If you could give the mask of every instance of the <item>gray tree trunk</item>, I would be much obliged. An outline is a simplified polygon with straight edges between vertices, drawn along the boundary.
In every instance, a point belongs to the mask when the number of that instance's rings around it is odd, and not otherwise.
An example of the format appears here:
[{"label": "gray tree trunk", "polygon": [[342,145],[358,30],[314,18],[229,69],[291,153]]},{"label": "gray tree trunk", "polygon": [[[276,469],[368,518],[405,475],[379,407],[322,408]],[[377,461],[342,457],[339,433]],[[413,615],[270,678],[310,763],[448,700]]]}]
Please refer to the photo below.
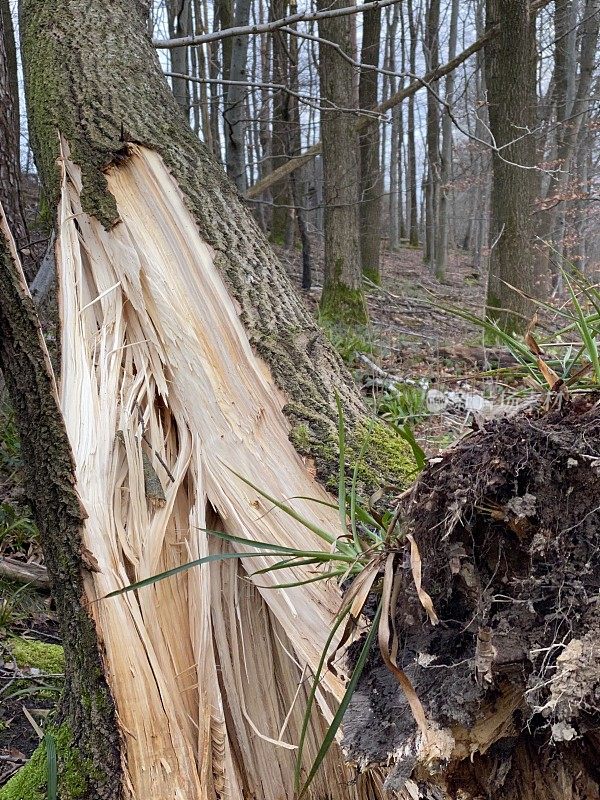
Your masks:
[{"label": "gray tree trunk", "polygon": [[[192,35],[192,9],[190,0],[167,0],[167,11],[169,34],[172,39]],[[172,78],[173,93],[178,104],[188,120],[191,105],[190,90],[190,85],[188,81],[182,78]],[[189,75],[189,60],[187,47],[180,47],[170,50],[171,68],[172,72],[184,75]]]},{"label": "gray tree trunk", "polygon": [[19,247],[24,247],[28,238],[21,200],[20,182],[21,178],[20,157],[20,128],[16,55],[14,33],[10,8],[8,0],[0,0],[0,202],[3,206],[10,226]]},{"label": "gray tree trunk", "polygon": [[[525,295],[535,296],[537,289],[532,247],[533,237],[533,215],[536,185],[534,167],[536,154],[534,136],[522,136],[524,130],[533,129],[536,94],[535,20],[527,5],[519,0],[487,0],[487,28],[504,19],[512,19],[511,26],[503,25],[499,34],[487,47],[485,60],[490,130],[498,147],[504,147],[502,154],[493,153],[493,178],[491,200],[491,236],[492,244],[486,305],[488,314],[505,329],[525,330],[535,306]],[[506,284],[514,286],[524,294],[515,291]]]},{"label": "gray tree trunk", "polygon": [[[367,316],[362,287],[358,215],[360,175],[359,144],[353,114],[342,111],[323,111],[321,117],[323,156],[324,190],[325,263],[323,291],[320,306],[323,316],[337,322],[346,323],[365,323]],[[327,102],[338,108],[347,108],[353,94],[353,67],[329,46],[322,44],[320,48],[319,74],[322,103]],[[322,38],[338,44],[347,55],[352,53],[352,29],[349,16],[319,19],[319,33]],[[318,0],[317,6],[320,11],[342,6],[343,0]]]},{"label": "gray tree trunk", "polygon": [[[408,174],[407,178],[410,210],[409,237],[410,246],[419,247],[419,226],[417,170],[415,135],[415,98],[413,94],[408,98],[407,135],[408,141],[407,146]],[[410,73],[415,75],[416,65],[417,29],[412,0],[408,0],[407,7],[410,37],[409,62]]]},{"label": "gray tree trunk", "polygon": [[[556,158],[559,169],[551,175],[547,193],[551,206],[543,218],[542,238],[550,242],[549,259],[552,266],[554,285],[560,284],[563,261],[563,246],[565,231],[565,219],[567,203],[565,196],[569,186],[571,165],[575,155],[580,128],[590,103],[590,96],[600,25],[600,0],[587,0],[582,13],[579,76],[572,103],[568,94],[573,91],[572,64],[565,49],[568,38],[560,42],[556,52],[557,61],[555,71],[558,122]],[[559,18],[559,27],[565,34],[571,16],[567,6],[556,9],[563,14]]]},{"label": "gray tree trunk", "polygon": [[[360,207],[359,211],[361,260],[363,273],[375,283],[379,283],[380,279],[381,224],[383,181],[380,166],[380,129],[378,124],[372,124],[360,136],[360,162],[361,166],[360,189]],[[379,67],[379,60],[381,25],[381,9],[378,7],[363,14],[363,30],[361,56],[361,65]],[[368,110],[376,107],[378,100],[378,72],[368,69],[362,69],[360,74],[359,93],[359,108]]]},{"label": "gray tree trunk", "polygon": [[[436,237],[438,218],[440,187],[440,112],[438,100],[432,92],[427,92],[427,115],[426,136],[427,170],[425,189],[425,237],[424,260],[431,269],[435,269],[436,259]],[[440,4],[439,0],[429,0],[426,18],[424,49],[427,71],[433,70],[439,66],[439,48]],[[439,81],[434,81],[431,85],[434,93],[439,94]]]},{"label": "gray tree trunk", "polygon": [[[228,87],[224,118],[227,172],[234,182],[240,193],[244,193],[247,187],[245,143],[246,121],[246,105],[245,101],[248,90],[242,85],[236,85],[247,78],[247,54],[249,37],[246,35],[233,37],[229,78],[233,83]],[[234,23],[236,27],[247,26],[249,22],[251,4],[250,0],[236,0]]]},{"label": "gray tree trunk", "polygon": [[[273,109],[270,172],[289,160],[291,147],[290,134],[290,96],[284,89],[276,89],[273,93]],[[284,244],[290,213],[291,200],[288,180],[284,179],[273,186],[271,190],[273,205],[271,225],[271,238],[275,243]],[[272,68],[272,82],[281,86],[289,86],[289,73],[290,69],[288,35],[281,31],[276,31],[272,38],[273,61]],[[274,0],[270,7],[271,20],[284,17],[289,5],[287,0]]]},{"label": "gray tree trunk", "polygon": [[[439,205],[437,225],[437,238],[435,268],[435,274],[438,280],[443,281],[446,275],[448,256],[449,228],[449,202],[451,191],[450,184],[452,176],[452,122],[448,109],[452,110],[454,90],[454,72],[450,72],[445,78],[445,91],[444,96],[446,107],[442,112],[442,143],[440,163],[440,182]],[[459,4],[458,0],[452,0],[450,17],[448,55],[448,60],[452,60],[456,54]]]}]

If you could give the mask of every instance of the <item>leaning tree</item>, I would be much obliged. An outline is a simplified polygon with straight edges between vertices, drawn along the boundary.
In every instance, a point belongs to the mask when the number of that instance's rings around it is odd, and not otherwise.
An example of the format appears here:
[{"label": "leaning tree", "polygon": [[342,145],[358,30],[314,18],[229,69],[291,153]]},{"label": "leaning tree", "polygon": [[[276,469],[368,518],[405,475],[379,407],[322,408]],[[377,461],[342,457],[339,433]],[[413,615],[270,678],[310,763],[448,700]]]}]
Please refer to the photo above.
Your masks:
[{"label": "leaning tree", "polygon": [[[302,675],[315,669],[340,602],[338,589],[322,582],[277,591],[272,584],[301,580],[302,572],[247,576],[270,563],[264,556],[223,559],[130,594],[103,600],[113,590],[206,555],[221,556],[226,545],[204,531],[219,529],[238,536],[318,549],[323,542],[299,521],[274,512],[269,502],[238,475],[280,500],[296,495],[295,510],[314,525],[339,533],[338,517],[322,484],[335,481],[338,419],[336,394],[344,403],[349,453],[357,453],[368,436],[362,477],[364,484],[397,483],[412,465],[403,441],[383,428],[369,430],[367,414],[342,364],[292,290],[283,271],[218,165],[185,123],[161,72],[145,27],[146,8],[140,2],[49,2],[22,3],[21,32],[31,137],[47,203],[56,217],[56,256],[61,323],[59,397],[63,427],[30,302],[15,271],[15,254],[6,230],[3,239],[4,296],[2,365],[19,417],[31,499],[39,522],[62,625],[68,669],[59,740],[75,750],[87,797],[291,797],[295,756],[309,685]],[[379,791],[377,773],[355,780],[335,747],[311,788],[312,797],[366,798]],[[344,684],[332,673],[320,689],[305,745],[307,766],[315,757]],[[71,757],[62,752],[63,794]]]},{"label": "leaning tree", "polygon": [[[55,214],[61,369],[56,384],[4,216],[0,240],[0,362],[17,413],[32,505],[36,513],[62,628],[67,667],[65,696],[52,730],[58,746],[59,796],[97,799],[292,798],[295,751],[300,736],[310,683],[341,601],[337,586],[322,581],[278,588],[313,576],[301,566],[272,574],[265,553],[231,537],[322,551],[319,528],[341,535],[339,515],[330,494],[339,463],[338,400],[344,408],[347,464],[357,463],[360,489],[403,487],[413,463],[402,438],[371,422],[342,364],[302,305],[231,184],[186,124],[161,72],[145,28],[146,4],[121,0],[23,0],[21,30],[31,137],[48,207]],[[509,496],[519,489],[510,476],[523,466],[516,443],[541,426],[530,422],[500,441],[511,453],[505,460],[484,437],[475,442],[476,461],[466,446],[427,473],[404,517],[420,540],[424,571],[443,623],[432,629],[419,602],[420,563],[408,535],[386,554],[383,592],[399,602],[387,669],[373,651],[349,713],[345,750],[334,744],[307,795],[313,798],[378,798],[386,795],[472,798],[482,785],[492,798],[509,798],[504,788],[532,773],[541,789],[522,796],[538,800],[551,795],[540,779],[538,741],[527,716],[527,666],[549,647],[544,667],[557,661],[549,618],[508,653],[499,647],[496,627],[519,624],[520,616],[499,613],[508,597],[513,609],[550,601],[547,554],[534,526],[541,519],[532,500]],[[593,787],[593,744],[598,721],[586,705],[583,730],[566,704],[556,730],[555,785]],[[321,680],[306,731],[303,770],[310,766],[345,687],[340,664]],[[576,618],[560,609],[581,646],[586,703],[595,675],[585,636],[596,572],[583,566],[579,577],[590,601]],[[2,791],[1,800],[38,800],[46,796],[42,750]],[[107,598],[111,592],[200,558],[215,559],[134,591]],[[519,544],[494,567],[495,541],[509,541],[509,522]],[[580,485],[574,514],[591,519],[590,490]],[[552,489],[567,472],[544,473],[537,461],[538,483]],[[574,758],[568,749],[570,735],[587,737],[585,756]],[[570,470],[567,439],[554,440],[555,457]],[[589,417],[580,436],[571,447],[592,446]],[[264,495],[293,504],[294,516],[283,513]],[[448,485],[455,462],[464,484]],[[541,573],[526,583],[533,556]],[[468,525],[489,508],[489,514],[478,529]],[[564,597],[565,574],[551,585]],[[408,690],[415,719],[395,678]],[[535,701],[544,703],[544,684],[540,679]],[[540,453],[553,431],[541,434]],[[481,481],[472,470],[486,467]]]}]

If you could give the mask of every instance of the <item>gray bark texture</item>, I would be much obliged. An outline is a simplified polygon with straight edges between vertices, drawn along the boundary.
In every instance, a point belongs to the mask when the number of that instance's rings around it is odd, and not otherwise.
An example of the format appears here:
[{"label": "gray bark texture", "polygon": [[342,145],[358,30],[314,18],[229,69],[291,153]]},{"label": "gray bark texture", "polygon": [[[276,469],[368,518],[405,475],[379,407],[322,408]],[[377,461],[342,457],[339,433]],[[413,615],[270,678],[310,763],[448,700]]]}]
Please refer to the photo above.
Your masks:
[{"label": "gray bark texture", "polygon": [[[190,0],[168,0],[167,7],[169,34],[173,39],[192,34],[192,12]],[[182,78],[172,78],[173,93],[178,104],[188,119],[191,103],[189,82]],[[172,72],[184,75],[189,74],[188,47],[180,47],[172,49],[170,55]]]},{"label": "gray bark texture", "polygon": [[[353,323],[366,321],[366,308],[362,291],[358,214],[360,176],[359,145],[354,116],[345,111],[324,111],[321,116],[324,180],[325,226],[325,268],[321,310],[324,316],[336,322]],[[352,105],[353,87],[353,67],[330,47],[321,43],[319,69],[322,102],[344,109]],[[345,53],[352,57],[352,23],[348,16],[319,19],[319,36],[339,45]],[[343,0],[337,0],[332,4],[327,0],[318,0],[317,7],[320,11],[342,6]]]},{"label": "gray bark texture", "polygon": [[[440,184],[435,267],[435,273],[438,280],[444,281],[447,267],[449,239],[449,209],[450,183],[452,175],[452,122],[448,109],[452,109],[454,89],[454,73],[450,72],[446,77],[444,99],[447,107],[442,112],[442,142],[440,164]],[[456,53],[459,3],[458,0],[452,0],[449,31],[448,60],[452,60]]]},{"label": "gray bark texture", "polygon": [[551,244],[549,256],[555,283],[560,283],[565,229],[566,202],[564,195],[568,191],[580,128],[589,106],[600,25],[600,0],[587,0],[582,13],[581,40],[579,59],[579,75],[574,93],[573,60],[567,49],[568,40],[567,33],[571,16],[569,7],[560,3],[555,14],[560,33],[565,34],[565,42],[560,41],[556,51],[555,80],[556,112],[558,127],[556,147],[556,160],[558,168],[551,176],[547,194],[550,207],[542,219],[542,237]]},{"label": "gray bark texture", "polygon": [[[247,184],[246,175],[245,141],[246,121],[246,97],[247,91],[244,86],[231,84],[228,89],[226,107],[224,116],[227,172],[241,193],[245,192]],[[233,38],[230,71],[230,81],[241,82],[247,79],[246,67],[249,36],[237,36]],[[251,0],[237,0],[235,8],[235,25],[240,27],[249,23]]]},{"label": "gray bark texture", "polygon": [[0,0],[0,202],[3,206],[14,237],[19,247],[24,247],[27,241],[27,231],[21,203],[20,178],[20,130],[16,55],[14,33],[10,8],[8,0]]},{"label": "gray bark texture", "polygon": [[[409,227],[409,241],[411,246],[418,247],[419,243],[418,194],[416,156],[415,131],[415,98],[413,94],[408,99],[407,132],[408,142],[407,146],[408,162],[408,174],[407,179],[408,185],[410,218]],[[409,63],[409,69],[413,75],[416,68],[417,33],[412,0],[408,0],[407,4],[408,22],[410,34]]]},{"label": "gray bark texture", "polygon": [[[270,168],[272,172],[291,158],[290,128],[290,109],[291,99],[290,94],[281,89],[273,91],[273,111]],[[288,180],[284,178],[272,187],[271,191],[273,206],[270,232],[272,241],[283,245],[289,218],[291,201]],[[289,37],[283,31],[276,31],[272,38],[272,83],[285,86],[289,85]],[[287,0],[275,0],[271,5],[271,20],[279,19],[285,16],[288,6]]]},{"label": "gray bark texture", "polygon": [[[437,230],[440,186],[440,112],[438,100],[432,92],[427,92],[427,101],[426,149],[427,155],[427,174],[425,186],[425,227],[424,260],[431,268],[435,268],[436,256],[436,234]],[[426,18],[424,49],[428,73],[439,66],[440,0],[430,0]],[[434,93],[439,95],[439,81],[433,81],[431,85]]]},{"label": "gray bark texture", "polygon": [[[373,123],[360,134],[360,153],[361,173],[360,196],[360,244],[362,268],[365,275],[375,282],[379,283],[380,275],[381,224],[383,181],[380,166],[379,152],[380,148],[380,126]],[[379,67],[381,23],[381,8],[376,8],[363,14],[363,32],[361,56],[361,65]],[[359,93],[359,109],[374,109],[378,102],[378,73],[371,69],[362,69],[360,74]]]},{"label": "gray bark texture", "polygon": [[520,0],[486,0],[487,28],[506,18],[514,21],[510,26],[502,25],[498,36],[487,45],[485,56],[486,79],[490,130],[498,147],[505,147],[500,154],[495,152],[492,159],[493,175],[491,198],[491,249],[487,298],[487,312],[504,328],[524,330],[535,308],[531,300],[510,288],[509,283],[532,297],[537,294],[536,279],[532,247],[536,174],[534,170],[536,152],[534,136],[523,136],[523,131],[533,128],[536,103],[536,79],[535,18],[527,3]]}]

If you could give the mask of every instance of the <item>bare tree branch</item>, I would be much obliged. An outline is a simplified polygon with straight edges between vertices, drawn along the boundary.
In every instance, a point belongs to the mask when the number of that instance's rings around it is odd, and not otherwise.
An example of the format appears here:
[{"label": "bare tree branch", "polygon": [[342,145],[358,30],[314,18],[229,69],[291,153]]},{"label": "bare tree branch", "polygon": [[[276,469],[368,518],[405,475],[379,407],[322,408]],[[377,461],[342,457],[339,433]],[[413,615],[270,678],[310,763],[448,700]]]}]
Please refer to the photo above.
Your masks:
[{"label": "bare tree branch", "polygon": [[302,12],[266,23],[228,28],[224,30],[193,36],[174,39],[153,39],[153,45],[158,49],[170,49],[185,46],[191,46],[223,39],[240,35],[251,35],[271,32],[301,22],[363,13],[379,7],[381,8],[398,3],[401,0],[373,0],[373,2],[366,3],[359,5],[319,12]]},{"label": "bare tree branch", "polygon": [[[499,34],[500,24],[492,27],[468,47],[454,58],[435,69],[416,79],[381,103],[372,111],[377,114],[383,114],[399,103],[417,92],[420,88],[429,88],[429,85],[458,67],[471,56],[483,48],[485,44]],[[320,154],[322,143],[318,142],[293,160],[285,163],[250,188],[245,195],[247,199],[252,199],[258,196],[275,184]],[[530,6],[532,14],[549,4],[550,0],[534,0]],[[362,131],[367,126],[373,122],[373,118],[363,117],[357,124],[357,131]],[[360,7],[365,9],[366,5]]]}]

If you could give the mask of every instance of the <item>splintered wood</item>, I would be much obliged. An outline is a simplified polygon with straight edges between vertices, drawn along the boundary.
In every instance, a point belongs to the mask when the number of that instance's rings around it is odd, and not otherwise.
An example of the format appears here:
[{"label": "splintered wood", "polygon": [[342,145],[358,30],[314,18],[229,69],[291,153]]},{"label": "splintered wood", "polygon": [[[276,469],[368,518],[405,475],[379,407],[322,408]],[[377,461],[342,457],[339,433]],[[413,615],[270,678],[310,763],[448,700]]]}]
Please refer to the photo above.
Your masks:
[{"label": "splintered wood", "polygon": [[[252,351],[234,305],[178,189],[157,153],[132,145],[130,158],[107,174],[109,187],[116,199],[121,222],[109,231],[81,210],[81,177],[63,140],[62,177],[57,254],[62,330],[61,402],[76,461],[77,487],[87,513],[83,542],[94,564],[85,578],[88,598],[93,601],[120,587],[229,546],[204,531],[217,526],[236,536],[319,550],[323,543],[302,525],[276,509],[231,472],[230,467],[278,499],[301,496],[329,501],[291,445],[281,397],[266,368]],[[187,800],[198,798],[281,800],[293,797],[293,765],[310,681],[339,603],[337,588],[322,582],[284,590],[267,588],[275,583],[301,579],[299,572],[250,575],[273,561],[258,553],[255,557],[211,563],[139,590],[92,604],[124,740],[124,764],[130,797]],[[335,745],[308,794],[315,798],[375,798],[381,792],[376,778],[363,776],[357,782]],[[313,761],[344,685],[330,674],[319,693],[306,744],[306,767]],[[308,500],[292,500],[302,515],[335,533],[339,525],[336,510]]]}]

